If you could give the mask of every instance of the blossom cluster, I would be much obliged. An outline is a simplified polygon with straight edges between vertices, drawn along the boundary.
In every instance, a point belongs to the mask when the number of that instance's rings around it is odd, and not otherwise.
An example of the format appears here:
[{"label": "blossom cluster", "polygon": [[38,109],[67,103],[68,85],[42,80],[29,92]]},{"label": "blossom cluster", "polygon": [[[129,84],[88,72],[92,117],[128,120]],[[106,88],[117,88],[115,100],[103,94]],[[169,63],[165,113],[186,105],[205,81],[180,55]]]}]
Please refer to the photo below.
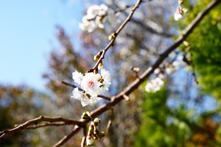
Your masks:
[{"label": "blossom cluster", "polygon": [[183,0],[178,0],[178,5],[176,11],[174,15],[174,18],[176,21],[182,18],[184,13],[187,13],[188,10],[187,9],[182,7]]},{"label": "blossom cluster", "polygon": [[93,5],[89,7],[87,11],[87,15],[85,15],[82,19],[82,23],[79,24],[80,29],[82,29],[84,31],[90,32],[89,33],[93,31],[97,28],[99,27],[100,28],[104,28],[104,23],[106,20],[106,19],[108,8],[106,5],[102,4],[100,6],[96,5]]},{"label": "blossom cluster", "polygon": [[98,97],[98,95],[103,94],[104,94],[106,90],[109,90],[109,86],[111,85],[110,78],[111,80],[110,73],[104,69],[101,69],[100,72],[102,74],[89,72],[89,73],[82,74],[77,71],[73,72],[72,75],[75,82],[80,86],[83,91],[79,91],[79,88],[75,88],[72,93],[74,93],[73,94],[72,98],[80,100],[83,107],[87,105],[92,105],[96,103],[102,99]]},{"label": "blossom cluster", "polygon": [[167,76],[165,75],[170,75],[177,71],[180,67],[185,66],[186,64],[183,60],[184,56],[179,56],[178,55],[177,60],[174,61],[170,64],[161,68],[159,68],[155,69],[154,73],[156,76],[157,77],[149,81],[145,87],[145,90],[148,92],[156,92],[160,90],[164,85],[164,81],[162,80]]}]

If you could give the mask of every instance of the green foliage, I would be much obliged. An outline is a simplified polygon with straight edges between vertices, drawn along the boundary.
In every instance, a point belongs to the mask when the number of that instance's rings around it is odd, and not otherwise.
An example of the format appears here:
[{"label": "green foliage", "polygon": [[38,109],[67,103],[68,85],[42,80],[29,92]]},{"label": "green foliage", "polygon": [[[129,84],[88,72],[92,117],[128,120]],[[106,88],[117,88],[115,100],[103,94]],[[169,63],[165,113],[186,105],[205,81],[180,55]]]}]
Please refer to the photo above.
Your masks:
[{"label": "green foliage", "polygon": [[[199,74],[199,83],[202,84],[203,88],[206,93],[212,93],[213,96],[220,99],[221,97],[220,89],[221,87],[221,56],[220,52],[221,46],[221,5],[219,5],[208,14],[200,23],[198,27],[196,27],[192,34],[187,38],[187,42],[189,42],[193,56],[192,60],[195,67],[196,72]],[[197,5],[195,7],[189,14],[184,22],[185,25],[187,25],[193,20],[197,13],[203,9],[210,1],[206,0],[202,0],[204,1],[198,1]]]},{"label": "green foliage", "polygon": [[[189,126],[185,123],[185,119],[190,116],[190,111],[184,110],[184,107],[180,107],[177,111],[174,112],[166,105],[168,96],[168,91],[165,87],[159,91],[155,93],[146,93],[144,94],[144,98],[141,107],[142,111],[141,118],[142,125],[140,127],[137,134],[137,138],[135,143],[136,147],[143,146],[151,146],[155,147],[160,146],[158,147],[165,146],[180,146],[186,143],[184,142],[190,138],[190,131],[191,133]],[[178,116],[183,119],[180,119],[174,116]]]}]

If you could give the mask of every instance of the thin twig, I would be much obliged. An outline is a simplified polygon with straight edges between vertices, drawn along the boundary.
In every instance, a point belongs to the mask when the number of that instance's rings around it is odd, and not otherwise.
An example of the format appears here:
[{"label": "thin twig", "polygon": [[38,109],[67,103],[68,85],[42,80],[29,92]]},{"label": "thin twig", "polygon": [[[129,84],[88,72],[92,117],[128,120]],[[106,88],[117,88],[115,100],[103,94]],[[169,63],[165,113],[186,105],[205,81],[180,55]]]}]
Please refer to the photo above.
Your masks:
[{"label": "thin twig", "polygon": [[106,134],[110,133],[109,132],[109,130],[111,126],[113,118],[113,107],[111,110],[111,115],[106,128]]},{"label": "thin twig", "polygon": [[72,137],[77,133],[80,131],[81,127],[77,126],[74,130],[73,128],[73,131],[69,134],[63,137],[60,141],[56,143],[53,147],[58,147],[64,144],[65,143]]},{"label": "thin twig", "polygon": [[43,127],[52,126],[60,126],[69,125],[73,125],[71,126],[76,125],[71,122],[66,123],[68,122],[62,122],[60,123],[48,123],[31,126],[29,126],[25,129],[35,129]]},{"label": "thin twig", "polygon": [[[69,86],[74,87],[72,88],[77,88],[81,91],[85,91],[84,90],[72,84],[68,83],[64,81],[61,81],[61,83],[66,85]],[[100,95],[97,96],[100,97],[109,101],[111,100],[111,98],[106,96]]]},{"label": "thin twig", "polygon": [[102,52],[102,54],[97,62],[93,68],[93,70],[97,69],[98,66],[104,58],[106,51],[112,46],[113,46],[114,43],[116,38],[117,38],[117,36],[125,26],[131,19],[131,18],[133,15],[135,11],[140,5],[142,1],[143,0],[138,0],[134,7],[132,9],[130,13],[126,19],[121,25],[118,29],[114,34],[115,34],[115,39],[114,37],[112,41],[111,39],[111,41]]},{"label": "thin twig", "polygon": [[68,119],[60,117],[51,118],[51,117],[40,116],[40,117],[30,120],[12,129],[8,130],[6,130],[2,131],[2,133],[0,137],[0,141],[4,140],[7,136],[11,135],[21,130],[27,129],[29,126],[37,124],[44,121],[53,122],[64,122],[68,124],[79,125],[83,124],[82,123],[82,121],[80,121],[72,119]]},{"label": "thin twig", "polygon": [[85,147],[86,143],[87,131],[86,124],[83,129],[83,132],[84,136],[82,138],[81,147]]}]

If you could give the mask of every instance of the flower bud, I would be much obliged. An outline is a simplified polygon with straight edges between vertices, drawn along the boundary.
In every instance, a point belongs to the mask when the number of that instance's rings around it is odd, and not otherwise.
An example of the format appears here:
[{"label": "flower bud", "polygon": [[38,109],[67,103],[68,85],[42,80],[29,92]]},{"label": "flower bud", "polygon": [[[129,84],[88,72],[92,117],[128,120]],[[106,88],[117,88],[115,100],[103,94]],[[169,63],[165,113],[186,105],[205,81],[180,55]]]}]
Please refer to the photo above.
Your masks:
[{"label": "flower bud", "polygon": [[136,67],[132,67],[132,70],[135,72],[139,72],[140,70],[140,68]]},{"label": "flower bud", "polygon": [[103,69],[103,64],[101,63],[99,63],[98,68],[99,70]]},{"label": "flower bud", "polygon": [[102,55],[102,51],[100,51],[96,56],[95,54],[94,59],[95,61],[100,59],[101,55]]},{"label": "flower bud", "polygon": [[97,60],[99,60],[100,56],[96,55],[94,57],[95,62]]},{"label": "flower bud", "polygon": [[102,119],[96,118],[95,117],[94,122],[97,127],[97,123],[98,124],[102,121],[100,120]]},{"label": "flower bud", "polygon": [[90,118],[86,112],[84,112],[81,117],[83,119],[90,119]]},{"label": "flower bud", "polygon": [[181,5],[183,2],[183,0],[178,0],[179,5]]},{"label": "flower bud", "polygon": [[116,33],[112,33],[109,37],[109,40],[112,40],[116,38]]},{"label": "flower bud", "polygon": [[101,138],[105,136],[105,134],[106,133],[102,132],[98,134],[98,137]]}]

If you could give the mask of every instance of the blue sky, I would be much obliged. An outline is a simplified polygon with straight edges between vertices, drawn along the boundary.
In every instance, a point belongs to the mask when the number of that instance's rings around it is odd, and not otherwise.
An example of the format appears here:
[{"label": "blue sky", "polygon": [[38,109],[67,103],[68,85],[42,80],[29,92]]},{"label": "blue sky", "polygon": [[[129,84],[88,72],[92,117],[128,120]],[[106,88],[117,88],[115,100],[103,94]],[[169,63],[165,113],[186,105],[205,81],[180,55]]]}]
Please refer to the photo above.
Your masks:
[{"label": "blue sky", "polygon": [[56,37],[56,30],[55,25],[58,24],[64,27],[64,28],[73,38],[79,31],[78,24],[81,20],[83,13],[83,7],[80,0],[71,1],[71,0],[65,2],[60,0],[21,0],[17,1],[11,0],[6,0],[1,2],[0,9],[0,84],[11,84],[16,85],[24,83],[34,88],[41,90],[44,88],[44,83],[41,74],[47,70],[47,65],[48,57],[50,52],[53,48],[58,47]]}]

